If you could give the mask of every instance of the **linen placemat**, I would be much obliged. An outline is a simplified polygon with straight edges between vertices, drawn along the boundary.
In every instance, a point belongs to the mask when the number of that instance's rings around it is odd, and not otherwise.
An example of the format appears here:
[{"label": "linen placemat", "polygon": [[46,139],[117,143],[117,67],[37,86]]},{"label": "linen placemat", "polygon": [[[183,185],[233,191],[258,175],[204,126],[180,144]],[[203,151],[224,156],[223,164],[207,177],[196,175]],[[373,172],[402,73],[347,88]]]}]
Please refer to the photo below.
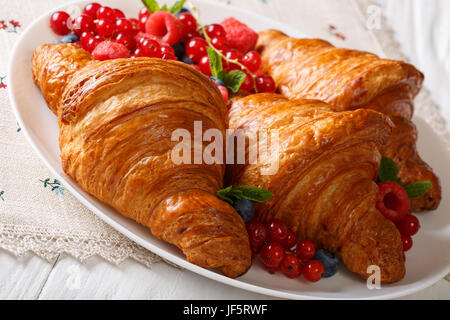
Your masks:
[{"label": "linen placemat", "polygon": [[[18,256],[31,252],[49,261],[63,253],[71,255],[80,261],[84,261],[95,254],[114,264],[118,264],[129,258],[148,266],[162,259],[120,234],[98,218],[70,194],[58,180],[54,178],[29,145],[15,119],[9,102],[6,88],[8,84],[7,66],[11,49],[21,32],[38,16],[54,8],[64,4],[65,0],[48,0],[44,1],[28,0],[0,0],[0,95],[0,247],[9,251]],[[258,13],[294,27],[311,36],[325,39],[338,46],[370,51],[385,57],[407,60],[396,43],[392,32],[381,13],[381,8],[367,0],[248,0],[244,1],[232,0],[214,0]],[[417,113],[428,122],[450,147],[450,134],[446,130],[445,122],[427,90],[423,90],[417,100]],[[108,1],[101,0],[106,6]]]}]

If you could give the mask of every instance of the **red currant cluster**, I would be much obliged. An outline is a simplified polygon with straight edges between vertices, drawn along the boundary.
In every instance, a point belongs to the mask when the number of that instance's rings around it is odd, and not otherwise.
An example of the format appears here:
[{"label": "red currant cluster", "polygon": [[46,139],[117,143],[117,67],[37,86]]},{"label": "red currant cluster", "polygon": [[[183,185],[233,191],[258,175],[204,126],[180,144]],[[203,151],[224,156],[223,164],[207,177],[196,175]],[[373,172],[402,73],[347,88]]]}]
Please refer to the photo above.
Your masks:
[{"label": "red currant cluster", "polygon": [[[245,25],[234,19],[223,24],[231,31],[228,35],[225,27],[220,24],[211,24],[203,28],[194,16],[185,9],[178,16],[166,11],[157,11],[152,14],[146,6],[139,11],[139,18],[126,18],[122,11],[95,3],[89,3],[84,7],[81,15],[73,19],[66,12],[60,11],[53,13],[50,20],[50,26],[56,34],[65,36],[70,35],[67,41],[75,42],[92,54],[95,59],[102,60],[119,58],[140,57],[162,58],[168,60],[182,60],[208,76],[213,76],[206,47],[212,47],[222,58],[222,65],[226,73],[233,70],[242,70],[247,76],[239,89],[249,92],[275,92],[275,84],[272,78],[261,71],[261,57],[254,49],[257,37],[256,33]],[[225,101],[228,101],[228,90],[224,87],[224,83],[213,79],[216,83],[223,96]],[[249,41],[240,44],[232,34],[246,34]],[[181,47],[182,53],[177,52],[176,46]],[[230,46],[233,42],[235,47]]]},{"label": "red currant cluster", "polygon": [[209,59],[206,49],[209,45],[221,54],[223,68],[227,73],[232,70],[242,70],[247,76],[239,89],[250,93],[255,92],[275,92],[275,82],[269,75],[265,74],[261,71],[261,58],[258,52],[251,50],[243,54],[239,50],[228,46],[226,40],[226,32],[223,26],[219,24],[212,24],[205,27],[205,32],[209,41],[205,40],[196,28],[197,26],[194,18],[188,13],[184,13],[180,17],[184,16],[183,21],[189,21],[189,30],[184,39],[186,46],[186,54],[193,62],[198,64],[198,69],[208,76],[212,76]]},{"label": "red currant cluster", "polygon": [[410,200],[404,187],[395,182],[388,181],[388,182],[379,183],[379,198],[376,204],[377,209],[388,219],[394,222],[400,232],[402,240],[404,252],[410,250],[413,244],[412,236],[418,232],[420,228],[419,220],[410,212]]},{"label": "red currant cluster", "polygon": [[286,277],[291,278],[298,278],[303,272],[304,278],[311,282],[316,282],[320,280],[325,270],[323,263],[317,260],[312,260],[316,252],[315,244],[308,240],[302,240],[297,242],[297,238],[294,232],[286,227],[286,225],[280,220],[274,219],[265,224],[257,220],[253,220],[247,223],[246,225],[253,256],[258,255],[262,263],[268,271],[272,273],[281,270]]}]

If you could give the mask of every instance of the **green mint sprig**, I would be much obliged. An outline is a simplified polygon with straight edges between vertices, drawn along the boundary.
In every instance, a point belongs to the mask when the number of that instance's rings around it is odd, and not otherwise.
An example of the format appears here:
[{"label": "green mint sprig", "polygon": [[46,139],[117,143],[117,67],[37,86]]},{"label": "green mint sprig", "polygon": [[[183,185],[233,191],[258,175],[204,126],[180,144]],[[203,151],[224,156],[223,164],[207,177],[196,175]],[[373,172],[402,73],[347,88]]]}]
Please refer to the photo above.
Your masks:
[{"label": "green mint sprig", "polygon": [[228,187],[217,191],[217,196],[221,199],[230,203],[231,205],[235,200],[242,199],[246,199],[251,201],[260,202],[265,202],[271,198],[272,194],[271,192],[265,189],[260,188],[252,186],[242,186],[234,187],[230,186]]},{"label": "green mint sprig", "polygon": [[410,199],[415,199],[424,196],[427,191],[432,188],[432,183],[429,181],[421,181],[413,183],[406,185],[403,184],[401,180],[398,176],[398,167],[396,163],[391,159],[387,157],[383,156],[380,163],[379,174],[378,178],[380,182],[385,182],[390,181],[398,183],[404,187]]},{"label": "green mint sprig", "polygon": [[226,88],[230,90],[235,93],[239,91],[240,88],[246,77],[245,73],[239,70],[232,70],[227,74],[223,68],[222,59],[215,49],[211,47],[207,47],[207,51],[212,75],[217,78],[224,82]]},{"label": "green mint sprig", "polygon": [[176,14],[180,12],[182,8],[186,1],[187,0],[180,0],[175,2],[170,8],[165,4],[161,7],[159,5],[157,1],[155,0],[142,0],[142,2],[148,9],[151,13],[157,12],[160,11],[167,11],[173,14]]}]

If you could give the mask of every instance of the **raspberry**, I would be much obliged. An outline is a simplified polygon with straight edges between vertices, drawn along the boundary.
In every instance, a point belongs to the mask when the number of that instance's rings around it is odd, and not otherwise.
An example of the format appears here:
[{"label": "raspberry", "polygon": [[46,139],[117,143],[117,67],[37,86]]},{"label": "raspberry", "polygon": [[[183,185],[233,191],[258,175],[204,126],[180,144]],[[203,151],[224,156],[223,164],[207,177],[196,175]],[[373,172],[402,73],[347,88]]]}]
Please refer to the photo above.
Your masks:
[{"label": "raspberry", "polygon": [[221,24],[224,28],[226,32],[226,41],[229,47],[239,50],[243,55],[249,51],[254,49],[256,45],[258,39],[258,35],[255,31],[251,29],[246,25],[234,18],[231,17],[224,20]]},{"label": "raspberry", "polygon": [[130,53],[126,47],[123,44],[111,41],[103,41],[96,46],[92,54],[94,58],[101,61],[105,60],[121,58],[130,58]]},{"label": "raspberry", "polygon": [[167,12],[163,11],[158,11],[149,17],[146,23],[146,33],[156,36],[159,42],[166,43],[172,45],[179,42],[183,35],[183,25],[178,18],[171,14]]}]

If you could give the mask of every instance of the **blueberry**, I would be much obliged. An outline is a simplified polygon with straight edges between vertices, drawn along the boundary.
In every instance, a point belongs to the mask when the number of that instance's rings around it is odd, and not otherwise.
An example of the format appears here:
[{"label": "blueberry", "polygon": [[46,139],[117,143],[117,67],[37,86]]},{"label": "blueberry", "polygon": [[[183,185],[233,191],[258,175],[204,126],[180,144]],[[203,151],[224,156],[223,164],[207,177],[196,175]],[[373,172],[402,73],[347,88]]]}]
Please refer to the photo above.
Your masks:
[{"label": "blueberry", "polygon": [[244,221],[244,222],[248,222],[252,220],[254,216],[254,208],[253,204],[250,200],[244,199],[238,199],[233,202],[233,206],[236,211],[237,211]]},{"label": "blueberry", "polygon": [[184,55],[181,60],[182,61],[185,63],[190,64],[194,64],[194,62],[186,55]]},{"label": "blueberry", "polygon": [[59,40],[59,43],[72,43],[76,42],[80,40],[78,36],[72,33],[64,36]]},{"label": "blueberry", "polygon": [[175,44],[171,47],[173,48],[175,52],[175,56],[180,60],[182,60],[182,59],[185,54],[185,47],[183,43],[180,42]]},{"label": "blueberry", "polygon": [[209,76],[211,77],[209,78],[218,84],[222,86],[225,86],[224,82],[221,80],[213,76]]},{"label": "blueberry", "polygon": [[339,268],[339,261],[335,255],[331,252],[327,250],[323,249],[319,249],[321,250],[316,251],[315,256],[314,254],[313,260],[316,260],[321,261],[325,269],[325,271],[322,277],[327,278],[332,276],[336,274]]},{"label": "blueberry", "polygon": [[182,7],[182,9],[176,14],[177,16],[183,13],[191,13],[190,10],[184,7]]}]

